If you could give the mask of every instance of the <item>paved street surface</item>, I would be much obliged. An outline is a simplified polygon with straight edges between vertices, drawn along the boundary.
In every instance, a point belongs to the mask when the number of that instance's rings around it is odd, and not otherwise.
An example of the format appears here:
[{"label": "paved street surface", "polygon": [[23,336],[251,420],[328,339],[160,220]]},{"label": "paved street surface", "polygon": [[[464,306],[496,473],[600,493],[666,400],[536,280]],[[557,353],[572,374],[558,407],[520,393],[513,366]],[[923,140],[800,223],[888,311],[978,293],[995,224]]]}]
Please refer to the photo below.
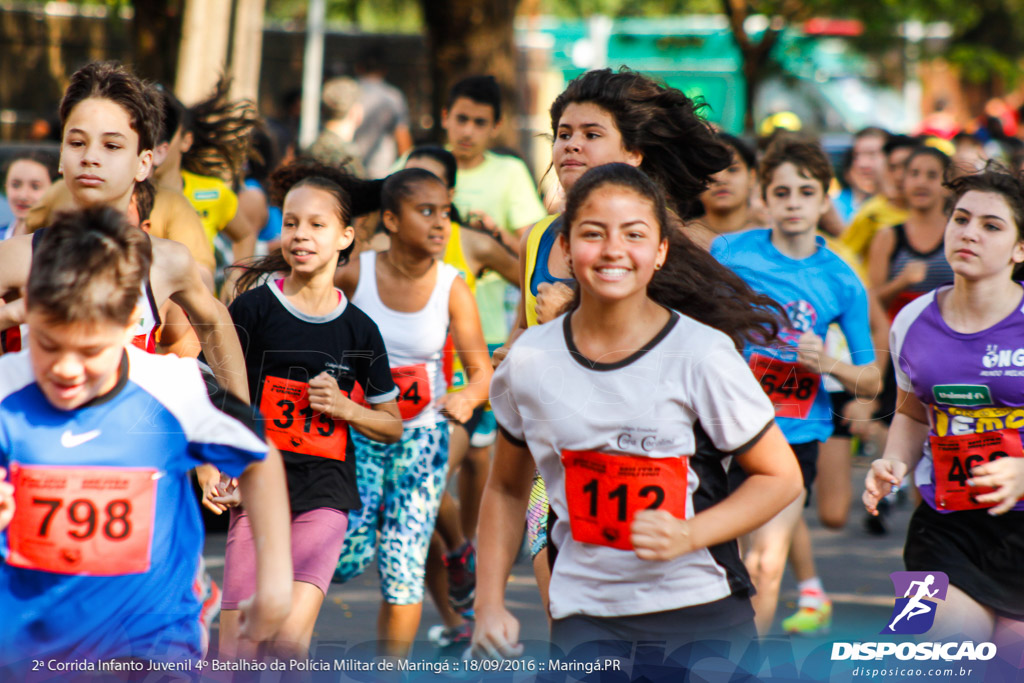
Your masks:
[{"label": "paved street surface", "polygon": [[[773,636],[764,648],[781,648],[777,662],[769,655],[764,667],[803,665],[810,659],[827,659],[833,641],[875,640],[889,617],[893,603],[893,589],[888,573],[903,569],[901,556],[905,530],[911,511],[910,502],[894,509],[888,520],[889,533],[883,536],[868,535],[863,524],[864,515],[859,499],[867,463],[867,458],[857,458],[853,470],[854,502],[846,529],[839,531],[825,530],[818,522],[813,502],[806,515],[811,528],[820,575],[834,603],[835,616],[831,633],[813,638],[790,638],[783,635],[779,622],[795,609],[795,584],[788,572],[783,585],[783,601],[778,610]],[[374,567],[362,576],[346,585],[333,584],[318,620],[314,638],[314,656],[325,659],[352,658],[371,659],[374,653],[375,627],[380,598],[376,571]],[[508,605],[522,623],[522,639],[534,642],[529,649],[540,660],[548,659],[543,644],[547,635],[547,624],[536,593],[536,586],[528,560],[523,559],[514,568],[508,591]],[[427,639],[427,628],[441,622],[429,598],[424,605],[423,617],[412,659],[437,661],[437,650]],[[206,548],[207,565],[217,581],[221,580],[225,534],[210,534]],[[713,670],[699,680],[729,680],[728,674],[715,675]],[[732,653],[727,659],[738,661],[741,653]],[[338,680],[338,672],[321,680]]]}]

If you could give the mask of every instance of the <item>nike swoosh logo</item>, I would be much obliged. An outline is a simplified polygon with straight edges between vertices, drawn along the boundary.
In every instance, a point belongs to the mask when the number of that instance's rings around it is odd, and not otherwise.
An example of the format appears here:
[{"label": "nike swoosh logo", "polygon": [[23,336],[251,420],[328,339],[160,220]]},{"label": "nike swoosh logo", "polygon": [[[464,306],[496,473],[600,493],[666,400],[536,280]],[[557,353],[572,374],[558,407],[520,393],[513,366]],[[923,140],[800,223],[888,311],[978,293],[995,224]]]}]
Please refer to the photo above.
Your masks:
[{"label": "nike swoosh logo", "polygon": [[96,438],[101,434],[101,430],[94,430],[77,435],[73,435],[69,429],[63,432],[60,441],[62,446],[66,448],[74,448],[90,441]]}]

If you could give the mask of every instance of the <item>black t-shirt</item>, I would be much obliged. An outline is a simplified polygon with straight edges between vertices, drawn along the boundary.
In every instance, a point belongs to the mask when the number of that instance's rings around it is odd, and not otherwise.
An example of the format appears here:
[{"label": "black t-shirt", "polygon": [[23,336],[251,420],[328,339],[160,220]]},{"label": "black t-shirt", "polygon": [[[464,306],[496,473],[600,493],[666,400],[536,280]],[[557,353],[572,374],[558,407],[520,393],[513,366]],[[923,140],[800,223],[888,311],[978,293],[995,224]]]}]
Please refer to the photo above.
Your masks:
[{"label": "black t-shirt", "polygon": [[364,394],[367,403],[380,403],[394,398],[397,392],[391,376],[385,346],[376,324],[342,295],[337,308],[326,316],[310,316],[296,309],[273,282],[241,294],[229,308],[245,354],[250,394],[263,419],[268,439],[278,446],[284,459],[292,513],[327,507],[345,511],[362,507],[356,483],[355,455],[348,424],[313,412],[308,403],[308,382],[323,371],[333,376],[342,392],[358,402]]}]

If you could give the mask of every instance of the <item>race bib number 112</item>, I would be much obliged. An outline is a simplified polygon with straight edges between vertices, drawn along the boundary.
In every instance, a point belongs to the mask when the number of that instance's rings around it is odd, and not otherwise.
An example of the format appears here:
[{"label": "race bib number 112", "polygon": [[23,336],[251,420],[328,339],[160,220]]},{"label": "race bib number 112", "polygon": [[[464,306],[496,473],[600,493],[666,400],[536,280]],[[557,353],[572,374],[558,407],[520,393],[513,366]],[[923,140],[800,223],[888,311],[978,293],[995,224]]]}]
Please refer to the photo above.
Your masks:
[{"label": "race bib number 112", "polygon": [[631,551],[630,526],[637,511],[647,509],[665,509],[676,518],[685,519],[687,494],[687,457],[655,458],[597,452],[563,450],[562,461],[565,471],[565,490],[573,539],[578,542],[594,544]]}]

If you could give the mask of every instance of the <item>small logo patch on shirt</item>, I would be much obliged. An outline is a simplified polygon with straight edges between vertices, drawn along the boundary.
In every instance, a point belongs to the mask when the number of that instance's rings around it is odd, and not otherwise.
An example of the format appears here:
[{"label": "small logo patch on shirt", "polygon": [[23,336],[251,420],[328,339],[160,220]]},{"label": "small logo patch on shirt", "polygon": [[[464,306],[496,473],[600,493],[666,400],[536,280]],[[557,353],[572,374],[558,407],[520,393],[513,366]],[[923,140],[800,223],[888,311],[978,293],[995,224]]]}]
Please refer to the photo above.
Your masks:
[{"label": "small logo patch on shirt", "polygon": [[952,384],[948,385],[933,385],[933,396],[937,404],[942,404],[960,406],[992,405],[992,400],[989,388],[985,385]]}]

